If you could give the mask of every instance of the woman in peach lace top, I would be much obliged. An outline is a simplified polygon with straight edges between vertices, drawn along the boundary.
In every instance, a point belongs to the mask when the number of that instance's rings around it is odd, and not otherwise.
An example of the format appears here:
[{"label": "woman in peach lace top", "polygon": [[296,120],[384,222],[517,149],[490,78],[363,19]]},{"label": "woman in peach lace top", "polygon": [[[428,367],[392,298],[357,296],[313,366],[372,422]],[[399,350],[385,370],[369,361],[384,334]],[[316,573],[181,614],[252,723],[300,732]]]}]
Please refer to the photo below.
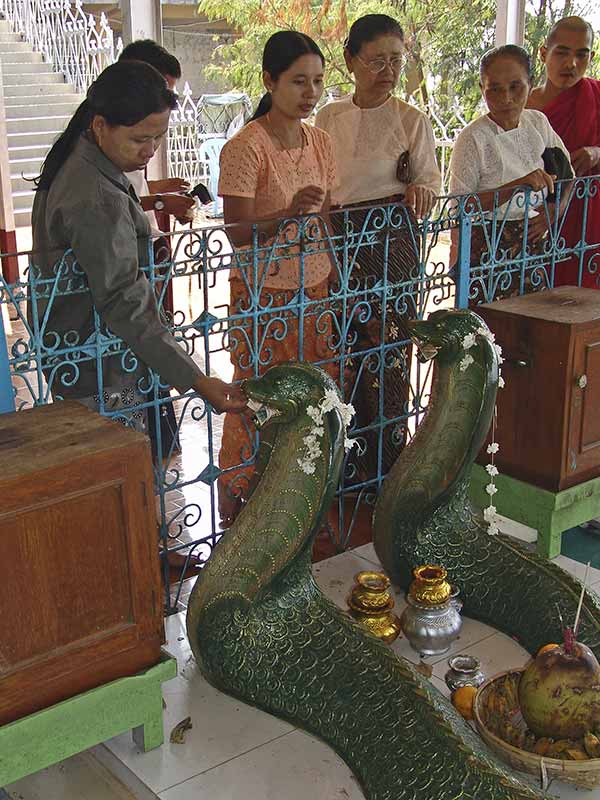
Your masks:
[{"label": "woman in peach lace top", "polygon": [[[267,90],[252,120],[223,147],[220,164],[219,195],[223,197],[225,223],[234,224],[227,233],[235,249],[230,284],[231,298],[230,315],[241,315],[238,321],[229,323],[228,342],[236,381],[255,375],[257,359],[259,374],[275,363],[290,360],[303,360],[315,363],[330,361],[331,320],[326,307],[331,266],[323,221],[328,215],[331,192],[335,185],[335,160],[329,134],[301,122],[311,114],[323,91],[324,57],[315,42],[306,35],[292,31],[281,31],[269,38],[263,54],[263,80]],[[224,473],[219,480],[219,509],[223,524],[230,524],[245,500],[253,470],[251,466],[237,467],[252,456],[254,430],[244,419],[228,414],[225,418],[219,464]],[[301,286],[309,300],[302,313],[298,307],[281,309],[293,303]],[[306,224],[285,223],[286,219],[313,214]],[[303,338],[299,338],[298,313],[303,315]],[[250,309],[269,308],[257,317]],[[334,375],[334,364],[322,363]]]}]

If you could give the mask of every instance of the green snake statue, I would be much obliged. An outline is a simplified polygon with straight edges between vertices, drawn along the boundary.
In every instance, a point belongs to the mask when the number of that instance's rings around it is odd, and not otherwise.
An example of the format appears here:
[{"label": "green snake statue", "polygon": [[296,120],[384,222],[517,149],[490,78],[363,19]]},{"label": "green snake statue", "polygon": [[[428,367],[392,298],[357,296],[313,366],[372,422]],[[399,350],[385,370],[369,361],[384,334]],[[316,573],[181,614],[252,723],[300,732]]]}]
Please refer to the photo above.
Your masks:
[{"label": "green snake statue", "polygon": [[[375,550],[392,581],[403,588],[410,584],[413,568],[424,563],[443,565],[459,589],[465,614],[480,620],[516,638],[532,654],[546,643],[563,641],[562,622],[573,625],[582,585],[561,568],[503,535],[490,535],[486,524],[474,514],[467,495],[472,463],[483,445],[492,422],[499,376],[497,349],[483,320],[470,310],[434,311],[426,321],[415,321],[408,324],[422,360],[435,356],[431,394],[425,418],[409,445],[401,453],[384,481],[376,503],[373,524]],[[586,592],[578,636],[600,657],[600,605],[594,593]]]},{"label": "green snake statue", "polygon": [[[546,796],[501,764],[441,694],[404,659],[400,659],[323,596],[311,575],[311,546],[335,492],[344,455],[345,426],[335,385],[324,372],[306,363],[273,366],[263,377],[246,381],[245,388],[260,427],[259,479],[247,504],[218,544],[198,579],[190,598],[187,616],[187,633],[199,668],[213,686],[288,721],[327,742],[352,768],[368,800],[537,800]],[[324,411],[320,420],[314,414],[319,407]]]}]

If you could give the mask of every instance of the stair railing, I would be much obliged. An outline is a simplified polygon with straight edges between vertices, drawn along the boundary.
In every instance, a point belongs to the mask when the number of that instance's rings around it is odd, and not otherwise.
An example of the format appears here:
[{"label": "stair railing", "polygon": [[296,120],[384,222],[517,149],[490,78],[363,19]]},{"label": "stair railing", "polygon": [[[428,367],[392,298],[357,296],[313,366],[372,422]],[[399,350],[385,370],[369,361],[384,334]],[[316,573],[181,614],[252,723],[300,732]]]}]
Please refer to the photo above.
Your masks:
[{"label": "stair railing", "polygon": [[115,42],[114,32],[103,12],[98,20],[92,15],[84,12],[81,0],[72,3],[68,0],[0,0],[0,13],[10,24],[14,32],[18,33],[38,52],[42,53],[45,62],[52,64],[56,71],[63,73],[66,81],[72,84],[78,93],[84,93],[102,70],[114,62],[122,49],[122,42],[120,38]]}]

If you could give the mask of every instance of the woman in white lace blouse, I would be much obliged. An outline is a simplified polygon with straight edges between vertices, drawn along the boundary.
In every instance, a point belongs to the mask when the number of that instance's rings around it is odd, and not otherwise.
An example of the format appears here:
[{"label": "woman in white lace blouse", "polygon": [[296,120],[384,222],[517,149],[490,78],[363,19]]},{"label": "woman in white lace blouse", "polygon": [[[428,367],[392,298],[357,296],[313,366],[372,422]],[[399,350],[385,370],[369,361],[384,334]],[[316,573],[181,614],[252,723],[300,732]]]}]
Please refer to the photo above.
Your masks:
[{"label": "woman in white lace blouse", "polygon": [[441,184],[431,123],[424,113],[393,95],[405,60],[403,30],[396,20],[384,14],[369,14],[359,19],[351,26],[344,50],[345,63],[355,82],[354,92],[339,100],[329,103],[318,112],[315,124],[328,132],[333,140],[338,168],[339,182],[332,199],[335,205],[344,206],[361,203],[375,204],[393,201],[402,202],[413,210],[417,217],[424,217],[432,208]]},{"label": "woman in white lace blouse", "polygon": [[[441,184],[431,123],[424,113],[393,95],[405,59],[403,30],[396,20],[384,14],[369,14],[359,19],[351,26],[344,50],[345,63],[355,82],[353,93],[322,108],[317,115],[315,124],[329,133],[333,142],[337,165],[338,185],[332,196],[333,206],[351,209],[347,215],[354,233],[377,231],[378,243],[363,236],[358,247],[350,247],[351,281],[358,279],[366,287],[376,287],[385,275],[387,282],[398,285],[417,275],[419,270],[419,235],[414,230],[418,218],[425,217],[432,209]],[[398,421],[384,428],[383,447],[383,472],[394,462],[405,435],[405,421],[397,419],[407,412],[409,351],[406,347],[396,353],[390,353],[384,374],[385,392],[384,418]],[[354,325],[357,338],[355,350],[359,352],[380,343],[409,339],[403,317],[388,298],[385,331],[382,326],[382,308],[377,289],[367,296],[372,317],[367,325]],[[379,419],[379,394],[382,389],[375,355],[363,368],[354,402],[357,409],[357,427],[363,427]],[[363,477],[373,477],[377,470],[377,431],[364,436],[367,449],[366,457],[362,459]],[[381,213],[365,210],[364,206],[387,206],[397,204],[397,210],[387,216],[393,221],[381,228]],[[339,237],[344,231],[344,215],[335,212],[330,220]],[[403,294],[399,285],[394,294]]]},{"label": "woman in white lace blouse", "polygon": [[[531,86],[531,63],[527,51],[517,45],[506,45],[489,51],[482,59],[480,67],[480,87],[489,112],[471,122],[458,136],[454,146],[450,167],[450,193],[458,195],[476,194],[478,206],[486,214],[482,223],[472,228],[471,266],[485,263],[492,239],[489,222],[486,236],[485,219],[496,218],[497,241],[491,244],[497,253],[503,251],[513,257],[523,248],[524,218],[528,214],[528,253],[540,252],[553,207],[550,202],[548,215],[543,206],[545,200],[554,200],[556,178],[572,177],[569,154],[560,138],[554,131],[543,113],[525,107]],[[563,185],[561,192],[561,204],[566,202],[569,193]],[[519,187],[532,189],[528,202]],[[452,260],[456,254],[456,238],[454,234]],[[504,286],[504,295],[513,288]]]}]

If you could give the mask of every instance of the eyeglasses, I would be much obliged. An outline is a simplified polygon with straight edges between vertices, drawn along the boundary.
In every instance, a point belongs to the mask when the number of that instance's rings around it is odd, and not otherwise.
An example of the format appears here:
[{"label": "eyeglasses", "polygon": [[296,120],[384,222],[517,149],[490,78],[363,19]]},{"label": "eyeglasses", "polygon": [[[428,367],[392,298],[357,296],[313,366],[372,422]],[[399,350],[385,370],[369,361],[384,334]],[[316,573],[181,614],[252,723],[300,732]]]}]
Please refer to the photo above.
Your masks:
[{"label": "eyeglasses", "polygon": [[370,61],[366,61],[359,56],[355,56],[367,70],[373,74],[379,74],[389,65],[394,72],[400,72],[406,63],[406,55],[401,56],[397,56],[390,59],[378,58]]}]

